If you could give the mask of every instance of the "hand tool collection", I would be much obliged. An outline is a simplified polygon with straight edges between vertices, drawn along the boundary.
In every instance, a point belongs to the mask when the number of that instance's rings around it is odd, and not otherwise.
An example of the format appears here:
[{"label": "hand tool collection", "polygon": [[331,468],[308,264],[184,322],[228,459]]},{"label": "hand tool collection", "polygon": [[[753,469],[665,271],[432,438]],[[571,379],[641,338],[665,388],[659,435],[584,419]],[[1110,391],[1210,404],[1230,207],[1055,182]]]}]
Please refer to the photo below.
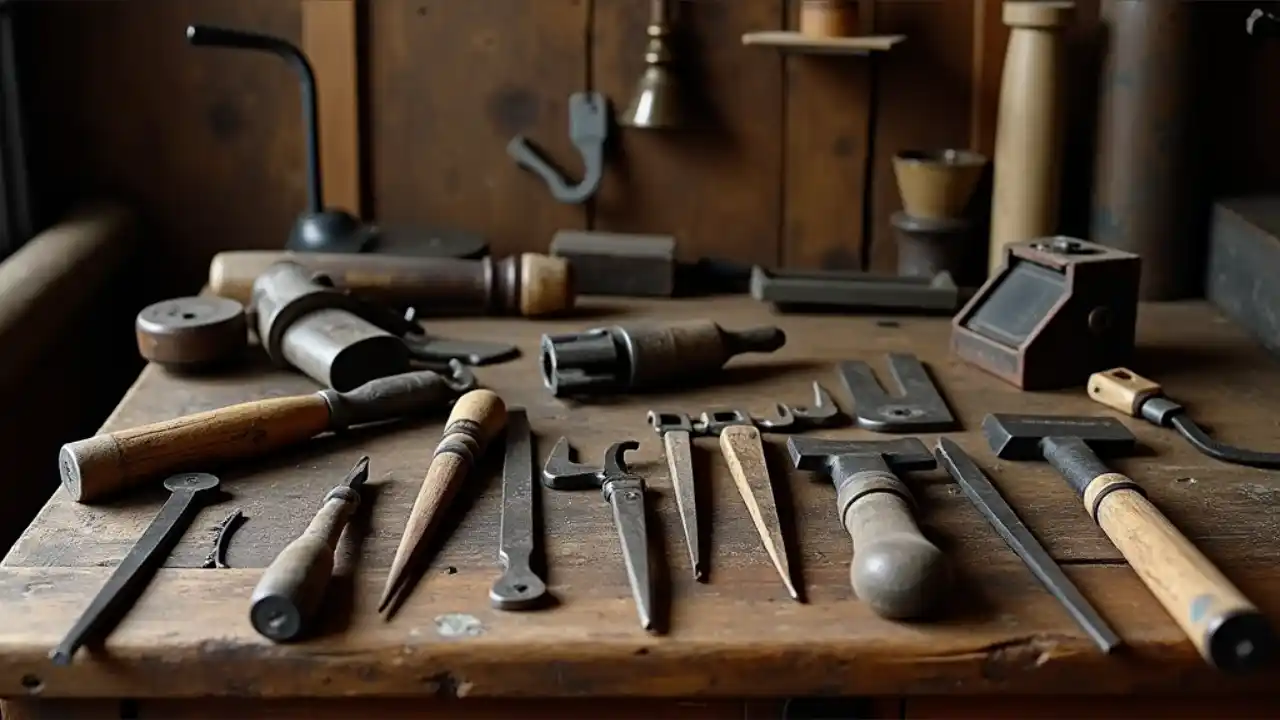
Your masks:
[{"label": "hand tool collection", "polygon": [[[65,665],[82,644],[103,639],[220,482],[210,471],[359,425],[397,427],[402,417],[449,413],[411,507],[377,607],[390,622],[422,579],[462,488],[476,479],[481,458],[494,442],[504,445],[496,566],[487,602],[502,612],[548,608],[556,585],[539,557],[541,486],[558,491],[598,490],[608,506],[621,562],[613,571],[626,578],[641,628],[662,634],[648,478],[625,459],[641,442],[625,436],[612,438],[599,466],[574,462],[569,437],[559,437],[539,472],[534,408],[511,407],[494,391],[479,388],[470,367],[514,357],[514,347],[495,342],[447,341],[426,335],[415,318],[454,314],[517,314],[532,317],[564,311],[574,303],[574,262],[604,275],[623,271],[608,256],[624,252],[621,239],[565,236],[555,248],[563,257],[528,255],[503,260],[308,253],[224,253],[213,260],[210,295],[165,301],[140,313],[136,331],[141,354],[170,373],[207,373],[248,354],[255,341],[279,367],[296,369],[325,387],[314,394],[261,399],[67,443],[58,457],[63,487],[77,503],[99,503],[167,476],[168,501],[51,658]],[[922,622],[946,612],[955,569],[945,550],[930,539],[912,476],[941,467],[1068,614],[1105,654],[1124,642],[1058,566],[960,442],[941,436],[931,450],[921,435],[963,430],[927,367],[914,354],[893,352],[883,359],[896,388],[886,393],[868,362],[848,360],[833,367],[850,403],[845,413],[817,380],[808,406],[778,401],[765,417],[737,407],[658,407],[646,415],[660,442],[694,580],[710,581],[704,482],[695,472],[694,451],[699,438],[713,438],[760,543],[760,562],[772,564],[788,597],[804,603],[804,583],[766,452],[765,436],[782,434],[793,469],[825,477],[834,487],[835,517],[853,542],[848,581],[859,602],[887,621]],[[1065,237],[1009,245],[1005,265],[952,321],[955,356],[1023,389],[1081,382],[1092,400],[1179,433],[1202,453],[1228,463],[1280,468],[1280,454],[1239,449],[1213,439],[1159,385],[1115,365],[1133,345],[1137,261],[1130,255]],[[1136,481],[1108,469],[1100,459],[1133,453],[1136,438],[1114,418],[991,414],[980,425],[991,450],[998,458],[1048,462],[1080,496],[1087,512],[1210,666],[1234,673],[1258,667],[1275,652],[1276,641],[1263,614],[1149,501]],[[673,391],[714,375],[740,353],[775,353],[788,339],[779,326],[729,330],[709,318],[667,324],[625,324],[543,335],[537,364],[552,399]],[[313,520],[266,567],[247,604],[251,626],[268,641],[284,643],[317,634],[340,538],[365,496],[372,460],[362,456],[345,478],[320,498]],[[651,237],[649,278],[635,294],[675,295],[673,243]],[[238,510],[219,531],[209,567],[224,568]],[[948,294],[922,304],[935,311],[955,305],[950,279],[909,291]],[[859,436],[816,437],[808,432],[850,426]],[[889,289],[865,289],[873,303],[886,306]],[[847,282],[814,276],[804,282]]]}]

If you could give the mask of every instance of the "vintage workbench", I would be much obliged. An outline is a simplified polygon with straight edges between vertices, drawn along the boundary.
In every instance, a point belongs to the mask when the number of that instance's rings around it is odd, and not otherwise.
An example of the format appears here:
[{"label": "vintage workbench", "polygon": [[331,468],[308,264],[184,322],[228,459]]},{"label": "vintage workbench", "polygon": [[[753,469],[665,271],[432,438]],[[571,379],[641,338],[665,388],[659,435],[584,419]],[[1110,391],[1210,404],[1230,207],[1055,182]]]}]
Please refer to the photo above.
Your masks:
[{"label": "vintage workbench", "polygon": [[[152,517],[161,497],[146,494],[104,508],[75,505],[58,490],[0,566],[0,694],[8,717],[402,717],[420,713],[446,717],[726,717],[780,717],[782,697],[845,695],[876,696],[864,711],[886,717],[965,717],[1153,716],[1156,702],[1206,717],[1277,715],[1276,672],[1229,680],[1210,671],[1096,528],[1065,484],[1043,465],[996,461],[977,430],[988,411],[1109,414],[1078,391],[1026,394],[948,358],[946,319],[779,316],[745,298],[641,303],[588,302],[589,316],[549,323],[495,319],[437,321],[429,327],[440,336],[514,339],[526,354],[518,362],[479,370],[481,382],[530,414],[542,457],[562,434],[592,462],[614,440],[639,439],[637,458],[650,481],[669,593],[668,634],[653,637],[638,627],[609,513],[599,494],[542,491],[549,582],[559,606],[536,613],[491,610],[486,592],[498,573],[499,461],[490,462],[460,504],[466,513],[400,614],[388,624],[372,607],[441,428],[440,419],[311,444],[275,458],[219,470],[231,497],[203,512],[144,596],[101,649],[82,651],[70,667],[56,668],[45,658]],[[993,477],[1017,510],[1130,646],[1112,657],[1102,656],[940,471],[912,475],[928,530],[954,560],[960,579],[942,620],[931,624],[897,624],[876,618],[852,596],[848,581],[849,541],[834,515],[834,492],[828,482],[786,469],[781,437],[771,440],[782,507],[789,504],[806,604],[788,599],[711,439],[698,441],[711,534],[709,583],[693,582],[658,439],[644,422],[647,408],[694,412],[712,406],[738,406],[764,414],[775,401],[805,403],[811,381],[819,380],[848,406],[831,364],[838,359],[865,358],[880,370],[885,351],[913,351],[925,359],[966,430],[954,436]],[[540,334],[643,317],[715,319],[730,328],[778,322],[790,339],[778,354],[736,358],[714,387],[584,406],[555,400],[541,386],[536,357]],[[1198,455],[1173,433],[1127,419],[1150,453],[1117,463],[1263,610],[1280,621],[1280,480],[1273,473],[1225,465]],[[1242,445],[1280,448],[1280,366],[1203,303],[1144,307],[1135,370],[1159,381],[1218,434]],[[248,625],[248,596],[265,563],[307,524],[322,497],[362,453],[372,456],[372,511],[347,535],[323,638],[293,646],[272,646]],[[314,391],[309,379],[257,365],[233,376],[182,380],[148,367],[105,425],[113,430],[252,399]],[[231,542],[230,569],[201,569],[217,522],[237,506],[250,518]],[[844,428],[820,432],[836,438],[867,433]],[[1007,697],[1021,694],[1070,696],[1047,701]]]}]

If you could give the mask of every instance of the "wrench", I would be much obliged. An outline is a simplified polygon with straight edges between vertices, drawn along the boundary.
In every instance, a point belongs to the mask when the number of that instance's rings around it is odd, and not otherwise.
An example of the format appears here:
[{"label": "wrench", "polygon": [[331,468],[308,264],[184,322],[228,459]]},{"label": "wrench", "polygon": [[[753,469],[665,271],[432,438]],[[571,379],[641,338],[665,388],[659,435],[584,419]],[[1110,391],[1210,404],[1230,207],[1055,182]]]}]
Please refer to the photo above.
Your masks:
[{"label": "wrench", "polygon": [[504,573],[492,585],[489,595],[492,607],[504,610],[525,610],[534,607],[545,598],[547,591],[544,581],[530,568],[535,543],[534,528],[534,483],[532,435],[526,411],[521,409],[510,409],[507,416],[505,458],[503,472],[503,501],[500,520],[500,544],[499,555],[504,567]]},{"label": "wrench", "polygon": [[675,494],[695,580],[702,582],[705,578],[705,566],[700,547],[692,455],[691,436],[694,427],[688,415],[681,413],[668,413],[649,411],[647,417],[654,430],[662,437],[664,449]]},{"label": "wrench", "polygon": [[68,633],[49,656],[55,665],[68,665],[76,651],[90,639],[99,639],[111,630],[137,599],[154,573],[158,569],[197,513],[221,485],[218,477],[203,473],[189,473],[170,476],[163,484],[171,493],[159,512]]}]

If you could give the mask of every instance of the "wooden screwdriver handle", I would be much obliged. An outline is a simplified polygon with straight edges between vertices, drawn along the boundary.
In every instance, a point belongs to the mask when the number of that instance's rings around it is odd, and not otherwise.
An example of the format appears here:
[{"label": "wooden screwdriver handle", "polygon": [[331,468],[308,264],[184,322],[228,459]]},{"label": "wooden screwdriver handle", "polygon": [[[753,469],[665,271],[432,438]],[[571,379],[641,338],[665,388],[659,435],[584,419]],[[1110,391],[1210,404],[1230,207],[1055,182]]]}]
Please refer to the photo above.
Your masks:
[{"label": "wooden screwdriver handle", "polygon": [[492,439],[505,428],[507,413],[503,400],[492,391],[480,389],[469,392],[458,399],[451,413],[406,523],[406,527],[394,557],[380,606],[385,607],[406,581],[406,571],[421,546],[430,540],[438,527],[447,507]]},{"label": "wooden screwdriver handle", "polygon": [[1083,498],[1086,509],[1147,587],[1191,641],[1204,659],[1216,667],[1226,670],[1242,670],[1256,665],[1274,649],[1274,637],[1261,613],[1141,492],[1132,480],[1118,472],[1097,475],[1085,488]]},{"label": "wooden screwdriver handle", "polygon": [[914,501],[906,485],[892,473],[869,469],[838,481],[837,505],[841,521],[852,541],[854,552],[850,567],[851,585],[857,596],[880,616],[892,619],[912,619],[926,616],[946,594],[950,573],[942,551],[923,535],[914,518]]},{"label": "wooden screwdriver handle", "polygon": [[250,615],[251,624],[264,636],[277,641],[294,639],[306,630],[306,625],[321,603],[333,572],[338,539],[351,516],[360,504],[360,493],[352,487],[338,486],[329,492],[319,510],[302,534],[287,545],[266,569],[252,593]]},{"label": "wooden screwdriver handle", "polygon": [[208,285],[213,294],[250,304],[255,279],[274,263],[287,260],[329,277],[337,287],[347,289],[361,297],[380,302],[413,305],[423,315],[515,314],[532,317],[561,312],[573,306],[575,297],[572,272],[566,259],[530,253],[501,258],[470,259],[398,256],[369,254],[292,253],[285,251],[257,250],[220,252],[211,260]]},{"label": "wooden screwdriver handle", "polygon": [[321,393],[253,401],[142,426],[99,435],[64,445],[59,453],[59,469],[64,488],[77,503],[92,503],[151,479],[176,472],[205,468],[217,463],[258,455],[306,440],[328,429],[330,422],[330,407]]}]

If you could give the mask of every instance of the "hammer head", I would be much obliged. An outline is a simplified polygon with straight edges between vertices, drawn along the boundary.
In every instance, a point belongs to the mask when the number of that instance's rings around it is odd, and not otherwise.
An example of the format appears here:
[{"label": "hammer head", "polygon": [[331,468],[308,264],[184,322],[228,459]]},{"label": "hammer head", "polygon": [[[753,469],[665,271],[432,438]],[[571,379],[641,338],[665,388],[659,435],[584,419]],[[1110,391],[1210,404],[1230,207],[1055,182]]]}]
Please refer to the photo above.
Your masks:
[{"label": "hammer head", "polygon": [[1074,438],[1083,441],[1100,457],[1114,457],[1132,454],[1136,444],[1135,436],[1118,420],[1107,417],[997,414],[989,414],[982,422],[983,432],[992,450],[1001,458],[1017,460],[1042,460],[1041,440],[1048,437]]},{"label": "hammer head", "polygon": [[797,469],[809,471],[820,471],[828,468],[834,458],[856,456],[880,458],[892,471],[928,470],[936,467],[936,459],[919,438],[911,437],[888,440],[834,440],[803,437],[788,438],[787,446],[792,462]]}]

